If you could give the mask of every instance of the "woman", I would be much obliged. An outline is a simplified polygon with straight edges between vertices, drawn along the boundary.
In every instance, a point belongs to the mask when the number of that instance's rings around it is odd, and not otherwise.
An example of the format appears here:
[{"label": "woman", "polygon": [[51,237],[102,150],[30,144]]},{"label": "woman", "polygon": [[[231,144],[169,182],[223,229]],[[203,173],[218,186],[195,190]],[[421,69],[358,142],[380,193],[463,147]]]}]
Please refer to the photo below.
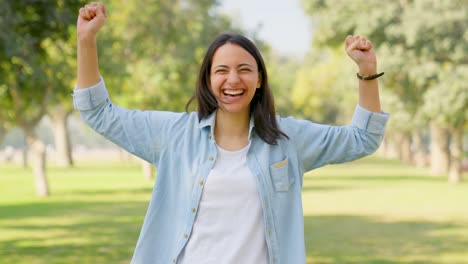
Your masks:
[{"label": "woman", "polygon": [[97,59],[96,34],[105,22],[105,9],[102,4],[93,3],[81,9],[77,24],[78,40],[78,73],[77,86],[74,92],[74,104],[88,124],[100,134],[134,154],[156,165],[158,174],[148,210],[131,263],[305,263],[305,254],[301,192],[303,173],[327,164],[350,161],[373,153],[381,142],[388,114],[381,112],[378,92],[376,56],[372,44],[361,36],[348,36],[345,41],[346,52],[359,66],[359,100],[351,126],[337,127],[317,124],[307,121],[275,116],[274,103],[268,83],[268,75],[261,55],[253,43],[243,36],[231,34],[220,35],[210,46],[201,66],[194,99],[198,101],[198,111],[191,113],[177,113],[157,111],[132,111],[113,105],[109,99],[104,82],[99,73]]}]

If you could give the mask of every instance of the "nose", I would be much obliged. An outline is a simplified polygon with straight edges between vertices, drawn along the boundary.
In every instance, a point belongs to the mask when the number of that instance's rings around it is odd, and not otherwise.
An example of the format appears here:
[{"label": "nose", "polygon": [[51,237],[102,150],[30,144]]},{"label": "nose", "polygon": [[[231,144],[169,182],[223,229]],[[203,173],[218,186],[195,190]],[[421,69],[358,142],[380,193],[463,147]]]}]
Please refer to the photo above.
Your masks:
[{"label": "nose", "polygon": [[238,83],[240,80],[239,76],[237,72],[238,71],[233,70],[232,69],[229,73],[228,77],[227,82],[233,84]]}]

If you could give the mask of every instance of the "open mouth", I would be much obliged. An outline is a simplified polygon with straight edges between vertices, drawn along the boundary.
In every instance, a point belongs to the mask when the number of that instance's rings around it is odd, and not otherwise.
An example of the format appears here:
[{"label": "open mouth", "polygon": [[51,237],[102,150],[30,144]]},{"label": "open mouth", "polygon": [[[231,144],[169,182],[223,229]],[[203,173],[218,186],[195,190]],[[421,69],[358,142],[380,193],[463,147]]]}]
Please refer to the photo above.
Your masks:
[{"label": "open mouth", "polygon": [[241,89],[226,89],[222,91],[225,96],[236,97],[241,96],[243,95],[245,91]]}]

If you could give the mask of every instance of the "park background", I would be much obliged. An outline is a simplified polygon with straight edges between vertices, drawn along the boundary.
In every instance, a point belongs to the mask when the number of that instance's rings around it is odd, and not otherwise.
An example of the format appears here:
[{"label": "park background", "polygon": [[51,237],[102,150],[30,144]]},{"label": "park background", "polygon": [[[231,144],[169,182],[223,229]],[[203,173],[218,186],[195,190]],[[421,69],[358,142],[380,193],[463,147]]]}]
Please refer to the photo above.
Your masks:
[{"label": "park background", "polygon": [[[435,0],[349,1],[303,0],[299,5],[312,29],[312,36],[304,52],[283,52],[262,34],[262,26],[246,27],[239,12],[227,13],[222,2],[213,0],[114,0],[104,2],[110,15],[98,38],[100,67],[114,103],[130,108],[184,111],[185,104],[193,93],[198,68],[208,45],[221,32],[230,31],[245,34],[257,44],[265,58],[278,112],[282,116],[290,115],[322,123],[344,125],[350,122],[357,99],[356,65],[344,53],[343,40],[349,34],[365,35],[375,44],[380,69],[386,73],[380,80],[382,108],[391,114],[383,144],[375,155],[356,162],[322,168],[306,175],[303,189],[305,233],[308,263],[468,263],[468,184],[463,182],[468,170],[467,120],[468,114],[468,0],[439,1]],[[128,263],[137,239],[156,176],[155,169],[108,142],[85,126],[73,109],[71,94],[76,79],[76,35],[75,26],[77,11],[84,2],[76,0],[0,0],[0,263]],[[292,31],[302,27],[278,14],[278,19]],[[252,5],[258,13],[271,12],[267,1],[264,6]]]}]

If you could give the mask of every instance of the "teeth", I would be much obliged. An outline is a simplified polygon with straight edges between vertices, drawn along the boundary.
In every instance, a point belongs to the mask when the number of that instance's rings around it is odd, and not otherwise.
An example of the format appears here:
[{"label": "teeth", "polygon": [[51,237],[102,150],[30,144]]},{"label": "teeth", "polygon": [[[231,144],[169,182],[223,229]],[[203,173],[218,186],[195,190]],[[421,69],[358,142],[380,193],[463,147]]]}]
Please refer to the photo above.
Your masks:
[{"label": "teeth", "polygon": [[224,93],[230,95],[238,95],[244,92],[241,90],[224,90]]}]

